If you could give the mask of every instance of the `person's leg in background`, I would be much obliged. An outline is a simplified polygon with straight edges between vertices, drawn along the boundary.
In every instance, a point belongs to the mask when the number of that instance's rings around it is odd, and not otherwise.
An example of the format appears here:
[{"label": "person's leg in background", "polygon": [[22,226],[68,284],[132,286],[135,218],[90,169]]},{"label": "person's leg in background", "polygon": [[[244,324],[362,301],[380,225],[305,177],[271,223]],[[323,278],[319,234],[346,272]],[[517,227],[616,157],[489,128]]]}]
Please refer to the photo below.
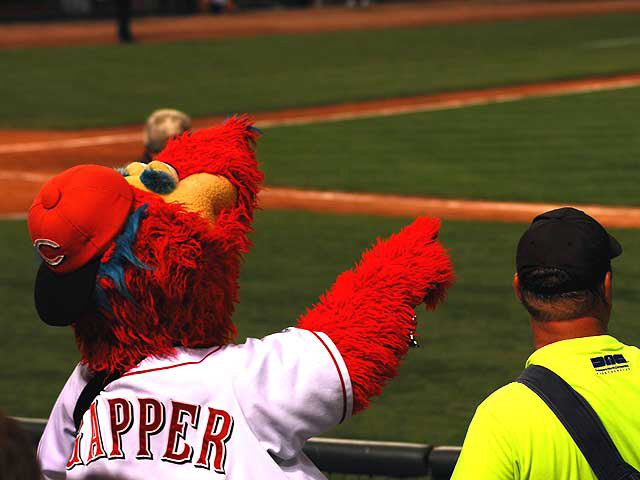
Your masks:
[{"label": "person's leg in background", "polygon": [[130,28],[131,12],[131,0],[116,0],[116,14],[118,30],[118,37],[120,42],[125,43],[130,43],[134,41]]}]

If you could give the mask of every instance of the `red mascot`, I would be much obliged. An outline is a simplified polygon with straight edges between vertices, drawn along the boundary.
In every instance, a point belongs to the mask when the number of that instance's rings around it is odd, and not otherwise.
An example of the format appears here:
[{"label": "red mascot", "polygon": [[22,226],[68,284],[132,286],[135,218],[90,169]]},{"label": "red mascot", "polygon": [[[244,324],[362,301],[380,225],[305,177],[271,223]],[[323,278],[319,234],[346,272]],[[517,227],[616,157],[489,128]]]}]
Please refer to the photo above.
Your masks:
[{"label": "red mascot", "polygon": [[236,331],[231,319],[237,297],[241,255],[250,248],[249,234],[262,176],[255,159],[254,144],[259,134],[247,117],[233,117],[222,125],[174,138],[151,164],[134,163],[119,171],[94,165],[75,166],[50,180],[39,193],[29,212],[29,228],[34,246],[43,260],[36,279],[35,300],[39,316],[49,325],[72,325],[81,357],[54,406],[37,453],[46,478],[55,479],[309,479],[325,478],[301,451],[306,440],[333,427],[364,408],[395,374],[416,329],[414,309],[423,303],[434,309],[454,277],[449,258],[437,239],[440,221],[424,217],[365,253],[355,268],[340,275],[332,288],[293,327],[259,340],[253,338],[238,346],[233,341]]}]

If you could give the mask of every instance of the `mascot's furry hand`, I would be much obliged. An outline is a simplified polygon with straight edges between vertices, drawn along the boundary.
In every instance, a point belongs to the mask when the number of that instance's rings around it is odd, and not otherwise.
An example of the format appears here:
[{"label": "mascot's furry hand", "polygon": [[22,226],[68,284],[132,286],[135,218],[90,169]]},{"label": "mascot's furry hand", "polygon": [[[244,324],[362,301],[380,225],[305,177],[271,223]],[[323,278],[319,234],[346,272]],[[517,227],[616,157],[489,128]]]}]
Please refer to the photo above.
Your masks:
[{"label": "mascot's furry hand", "polygon": [[437,240],[440,223],[437,219],[423,217],[386,241],[381,241],[362,256],[362,260],[355,268],[340,275],[332,288],[323,296],[318,304],[299,320],[299,326],[305,329],[324,332],[333,340],[344,359],[351,377],[354,399],[354,413],[366,407],[371,396],[379,394],[387,381],[396,375],[400,359],[406,354],[410,344],[410,336],[416,328],[414,308],[423,302],[432,310],[442,299],[453,278],[452,266],[446,253]]}]

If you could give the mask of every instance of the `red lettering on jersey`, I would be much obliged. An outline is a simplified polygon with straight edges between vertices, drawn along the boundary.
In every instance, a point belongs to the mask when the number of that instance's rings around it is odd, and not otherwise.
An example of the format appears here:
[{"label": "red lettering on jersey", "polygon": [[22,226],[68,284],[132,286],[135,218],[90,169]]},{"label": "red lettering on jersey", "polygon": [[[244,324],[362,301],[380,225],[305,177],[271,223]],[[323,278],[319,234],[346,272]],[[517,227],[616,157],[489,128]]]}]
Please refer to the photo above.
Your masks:
[{"label": "red lettering on jersey", "polygon": [[88,451],[87,465],[100,458],[106,457],[103,444],[97,412],[97,407],[98,399],[91,404],[89,411],[91,424],[91,438]]},{"label": "red lettering on jersey", "polygon": [[153,455],[150,449],[150,436],[158,433],[164,428],[165,422],[165,409],[163,404],[157,400],[152,398],[143,398],[138,400],[140,408],[139,443],[139,448],[136,459],[153,459]]},{"label": "red lettering on jersey", "polygon": [[77,435],[76,435],[72,454],[66,465],[66,469],[69,470],[73,469],[76,465],[83,465],[84,463],[80,457],[80,444],[83,434],[81,430],[83,424],[82,420],[81,420]]},{"label": "red lettering on jersey", "polygon": [[124,455],[122,451],[122,435],[130,430],[133,423],[132,406],[130,402],[122,398],[108,399],[109,406],[111,427],[112,443],[113,447],[109,455],[109,459],[115,459],[124,458]]},{"label": "red lettering on jersey", "polygon": [[224,470],[227,453],[226,444],[231,437],[233,430],[233,418],[228,412],[209,407],[209,416],[206,429],[203,438],[202,446],[199,458],[195,465],[197,467],[210,469],[210,456],[213,447],[214,455],[213,466],[216,473],[225,474]]},{"label": "red lettering on jersey", "polygon": [[[191,462],[193,455],[193,447],[186,442],[186,433],[187,425],[184,418],[188,414],[191,418],[190,425],[196,429],[199,420],[200,406],[172,401],[172,414],[168,436],[167,448],[161,460],[179,464]],[[184,442],[184,446],[180,452],[176,452],[181,441]]]}]

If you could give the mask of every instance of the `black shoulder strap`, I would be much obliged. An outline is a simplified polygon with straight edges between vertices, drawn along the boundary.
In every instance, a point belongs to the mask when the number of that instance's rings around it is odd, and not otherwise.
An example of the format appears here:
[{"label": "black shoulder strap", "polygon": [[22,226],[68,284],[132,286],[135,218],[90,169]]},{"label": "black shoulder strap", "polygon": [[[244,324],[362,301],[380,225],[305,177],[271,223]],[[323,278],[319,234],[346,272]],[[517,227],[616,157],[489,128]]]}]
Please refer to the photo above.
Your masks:
[{"label": "black shoulder strap", "polygon": [[628,476],[639,472],[624,461],[599,418],[587,401],[566,382],[551,370],[538,365],[530,365],[523,372],[516,381],[525,385],[535,392],[550,408],[562,423],[584,455],[599,480],[616,480],[626,478],[640,478],[640,476]]},{"label": "black shoulder strap", "polygon": [[92,402],[107,385],[121,376],[121,373],[108,374],[104,372],[98,372],[93,376],[85,386],[78,398],[74,409],[73,416],[76,432],[78,431],[83,415],[89,408]]}]

